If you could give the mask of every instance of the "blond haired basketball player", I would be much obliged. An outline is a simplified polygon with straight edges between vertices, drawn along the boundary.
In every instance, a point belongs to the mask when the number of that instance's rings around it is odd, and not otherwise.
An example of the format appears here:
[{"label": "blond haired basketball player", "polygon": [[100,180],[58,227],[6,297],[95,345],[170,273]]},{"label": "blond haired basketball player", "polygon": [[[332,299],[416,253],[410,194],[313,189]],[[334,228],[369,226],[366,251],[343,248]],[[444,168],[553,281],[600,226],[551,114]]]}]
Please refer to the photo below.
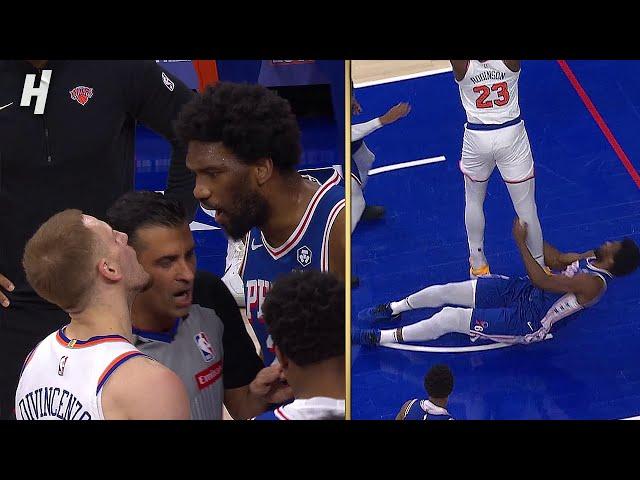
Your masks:
[{"label": "blond haired basketball player", "polygon": [[535,185],[533,157],[518,102],[518,83],[520,72],[520,60],[451,60],[455,79],[458,84],[462,103],[467,117],[464,134],[460,166],[465,181],[465,219],[470,255],[470,275],[472,279],[490,273],[484,250],[484,238],[485,220],[483,206],[489,179],[496,165],[507,186],[516,213],[528,226],[527,246],[537,263],[544,267],[543,238],[535,201]]},{"label": "blond haired basketball player", "polygon": [[189,403],[185,388],[175,373],[143,354],[131,344],[132,330],[130,312],[135,295],[149,286],[151,278],[137,261],[135,252],[128,244],[127,235],[114,230],[107,224],[77,210],[66,210],[55,215],[42,225],[26,245],[23,260],[27,279],[36,292],[45,299],[57,305],[69,314],[70,322],[41,341],[27,357],[20,376],[15,401],[16,419],[32,420],[47,419],[82,420],[113,419],[189,419]]}]

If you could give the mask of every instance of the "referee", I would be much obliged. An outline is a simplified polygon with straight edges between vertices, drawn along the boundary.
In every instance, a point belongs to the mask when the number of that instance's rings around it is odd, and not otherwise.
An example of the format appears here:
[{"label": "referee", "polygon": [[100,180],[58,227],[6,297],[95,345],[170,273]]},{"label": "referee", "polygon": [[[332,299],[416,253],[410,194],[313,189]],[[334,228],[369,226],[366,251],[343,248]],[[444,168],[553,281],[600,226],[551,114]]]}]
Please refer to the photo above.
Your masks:
[{"label": "referee", "polygon": [[[35,347],[37,341],[68,321],[68,314],[39,297],[28,284],[20,261],[26,242],[43,222],[57,212],[70,208],[80,209],[86,214],[103,219],[109,205],[117,198],[134,187],[135,123],[141,122],[172,143],[172,153],[166,191],[168,196],[179,200],[193,216],[196,205],[193,195],[194,177],[185,167],[186,148],[175,140],[172,124],[183,104],[190,100],[194,93],[179,80],[152,61],[36,60],[0,60],[0,419],[13,418],[13,402],[20,368],[28,352]],[[36,114],[38,100],[31,97],[31,106],[21,106],[26,77],[35,74],[34,88],[47,89],[43,114]]]}]

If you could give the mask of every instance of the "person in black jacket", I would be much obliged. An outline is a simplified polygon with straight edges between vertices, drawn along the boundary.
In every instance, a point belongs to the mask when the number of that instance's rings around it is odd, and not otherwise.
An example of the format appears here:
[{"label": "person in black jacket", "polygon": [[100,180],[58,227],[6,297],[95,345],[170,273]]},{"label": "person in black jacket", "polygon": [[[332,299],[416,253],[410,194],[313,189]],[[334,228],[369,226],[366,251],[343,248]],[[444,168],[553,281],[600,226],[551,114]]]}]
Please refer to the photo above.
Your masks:
[{"label": "person in black jacket", "polygon": [[[185,167],[186,148],[175,139],[173,122],[182,106],[192,98],[193,92],[179,80],[152,61],[32,60],[0,61],[0,362],[0,418],[13,418],[13,399],[21,364],[38,340],[68,321],[68,316],[60,309],[38,297],[26,280],[20,261],[26,242],[43,222],[57,212],[70,208],[80,209],[88,215],[104,218],[107,208],[121,195],[134,187],[135,122],[141,122],[171,142],[173,150],[166,191],[167,196],[181,201],[193,217],[196,206],[192,193],[195,184],[194,177]],[[30,106],[20,106],[26,75],[35,74],[34,87],[40,86],[43,71],[51,71],[43,114],[35,114],[37,102],[32,97]]]}]

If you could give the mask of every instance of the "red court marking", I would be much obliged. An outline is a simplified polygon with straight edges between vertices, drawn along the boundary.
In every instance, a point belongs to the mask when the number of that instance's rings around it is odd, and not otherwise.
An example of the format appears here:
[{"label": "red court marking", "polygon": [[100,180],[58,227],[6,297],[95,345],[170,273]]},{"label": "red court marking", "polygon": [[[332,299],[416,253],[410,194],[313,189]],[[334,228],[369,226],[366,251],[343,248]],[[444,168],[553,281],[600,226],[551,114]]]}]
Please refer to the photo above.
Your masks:
[{"label": "red court marking", "polygon": [[565,60],[557,60],[561,68],[576,91],[608,141],[618,157],[634,181],[638,188],[640,188],[640,176],[622,148],[619,144],[587,94],[574,74]]}]

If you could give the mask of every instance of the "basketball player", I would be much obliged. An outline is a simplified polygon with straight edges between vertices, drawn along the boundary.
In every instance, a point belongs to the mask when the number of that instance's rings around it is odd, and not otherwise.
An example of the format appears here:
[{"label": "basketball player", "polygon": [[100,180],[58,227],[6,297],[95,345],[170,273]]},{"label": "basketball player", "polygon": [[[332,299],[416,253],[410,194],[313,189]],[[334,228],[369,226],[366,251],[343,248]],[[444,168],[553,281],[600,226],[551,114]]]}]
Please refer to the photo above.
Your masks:
[{"label": "basketball player", "polygon": [[458,305],[459,307],[446,307],[432,317],[414,324],[390,330],[369,329],[365,330],[354,329],[352,337],[355,343],[369,344],[413,342],[433,340],[447,333],[455,332],[484,337],[497,342],[528,344],[543,340],[555,323],[598,302],[607,289],[608,282],[617,277],[632,273],[640,263],[640,249],[630,237],[620,241],[608,241],[597,248],[582,254],[560,252],[546,242],[544,248],[547,265],[562,274],[550,275],[535,261],[526,245],[527,227],[516,218],[513,233],[529,277],[513,278],[501,276],[488,276],[462,282],[428,287],[402,300],[362,311],[359,318],[377,320],[397,318],[402,312],[418,308],[436,308],[445,305]]},{"label": "basketball player", "polygon": [[345,325],[344,286],[333,274],[307,270],[300,272],[293,272],[279,279],[269,293],[263,307],[265,320],[274,342],[276,355],[295,397],[293,402],[259,416],[258,420],[343,420],[345,416]]},{"label": "basketball player", "polygon": [[127,235],[112,229],[109,225],[77,210],[65,210],[46,221],[26,244],[23,261],[28,282],[41,297],[57,305],[69,314],[70,323],[43,339],[27,357],[21,373],[15,399],[15,413],[18,420],[59,419],[74,420],[123,419],[189,419],[189,404],[185,389],[180,380],[172,371],[146,356],[132,345],[130,311],[135,295],[149,287],[150,277],[137,261],[135,252],[127,243]]},{"label": "basketball player", "polygon": [[[171,144],[171,158],[165,191],[167,195],[183,202],[192,216],[198,207],[192,193],[195,181],[185,164],[186,147],[176,142],[173,124],[181,108],[194,93],[179,79],[152,60],[0,60],[0,213],[0,350],[2,357],[0,372],[0,419],[12,418],[18,376],[24,359],[42,338],[68,322],[67,313],[38,297],[25,279],[21,261],[26,242],[43,222],[56,213],[68,208],[76,208],[102,219],[108,207],[117,198],[134,187],[136,158],[135,140],[138,126],[144,124]],[[39,100],[31,98],[30,106],[21,106],[23,93],[28,97],[27,76],[39,90]],[[34,114],[34,107],[42,102],[45,114]],[[47,201],[33,201],[36,197]]]},{"label": "basketball player", "polygon": [[520,113],[518,93],[518,83],[520,72],[520,60],[450,60],[467,118],[464,133],[460,169],[464,175],[465,189],[465,219],[470,255],[470,278],[491,273],[484,251],[484,238],[485,220],[483,208],[489,178],[496,166],[505,182],[517,216],[529,225],[527,244],[536,262],[544,268],[543,239],[535,201],[534,163],[526,130]]},{"label": "basketball player", "polygon": [[424,386],[429,398],[424,400],[414,399],[409,400],[402,406],[395,419],[398,420],[454,420],[446,409],[449,397],[453,389],[454,383],[453,376],[449,368],[445,365],[440,364],[433,366],[425,376],[424,381]]},{"label": "basketball player", "polygon": [[272,342],[268,335],[262,314],[262,305],[271,284],[279,275],[295,270],[312,269],[332,272],[342,280],[345,274],[344,246],[345,238],[344,188],[339,185],[341,178],[337,170],[322,184],[300,175],[295,168],[301,158],[300,131],[288,102],[263,86],[222,82],[207,89],[184,107],[176,125],[178,136],[188,144],[187,167],[196,174],[195,196],[205,208],[216,211],[215,220],[231,238],[244,240],[246,247],[240,274],[243,279],[247,312],[261,347],[265,363],[269,366],[275,358]]},{"label": "basketball player", "polygon": [[[384,208],[379,206],[365,207],[365,202],[363,191],[367,181],[369,172],[375,159],[375,154],[369,150],[363,139],[368,135],[386,125],[393,123],[407,115],[411,109],[411,104],[402,102],[390,108],[384,115],[365,122],[351,125],[352,135],[351,154],[352,160],[351,164],[352,208],[352,233],[361,217],[366,219],[367,208],[374,209],[377,213],[374,217],[379,218],[384,215]],[[357,112],[352,97],[352,112]]]},{"label": "basketball player", "polygon": [[190,399],[191,417],[196,420],[217,420],[222,418],[223,402],[233,419],[248,419],[263,412],[273,403],[280,403],[292,397],[291,389],[281,381],[282,368],[278,365],[264,368],[232,296],[220,279],[206,272],[196,270],[195,245],[185,210],[181,204],[156,192],[138,191],[124,194],[107,211],[107,219],[110,225],[128,235],[130,244],[136,251],[138,260],[153,280],[153,286],[137,296],[132,307],[132,320],[135,346],[176,373],[185,385]]}]

